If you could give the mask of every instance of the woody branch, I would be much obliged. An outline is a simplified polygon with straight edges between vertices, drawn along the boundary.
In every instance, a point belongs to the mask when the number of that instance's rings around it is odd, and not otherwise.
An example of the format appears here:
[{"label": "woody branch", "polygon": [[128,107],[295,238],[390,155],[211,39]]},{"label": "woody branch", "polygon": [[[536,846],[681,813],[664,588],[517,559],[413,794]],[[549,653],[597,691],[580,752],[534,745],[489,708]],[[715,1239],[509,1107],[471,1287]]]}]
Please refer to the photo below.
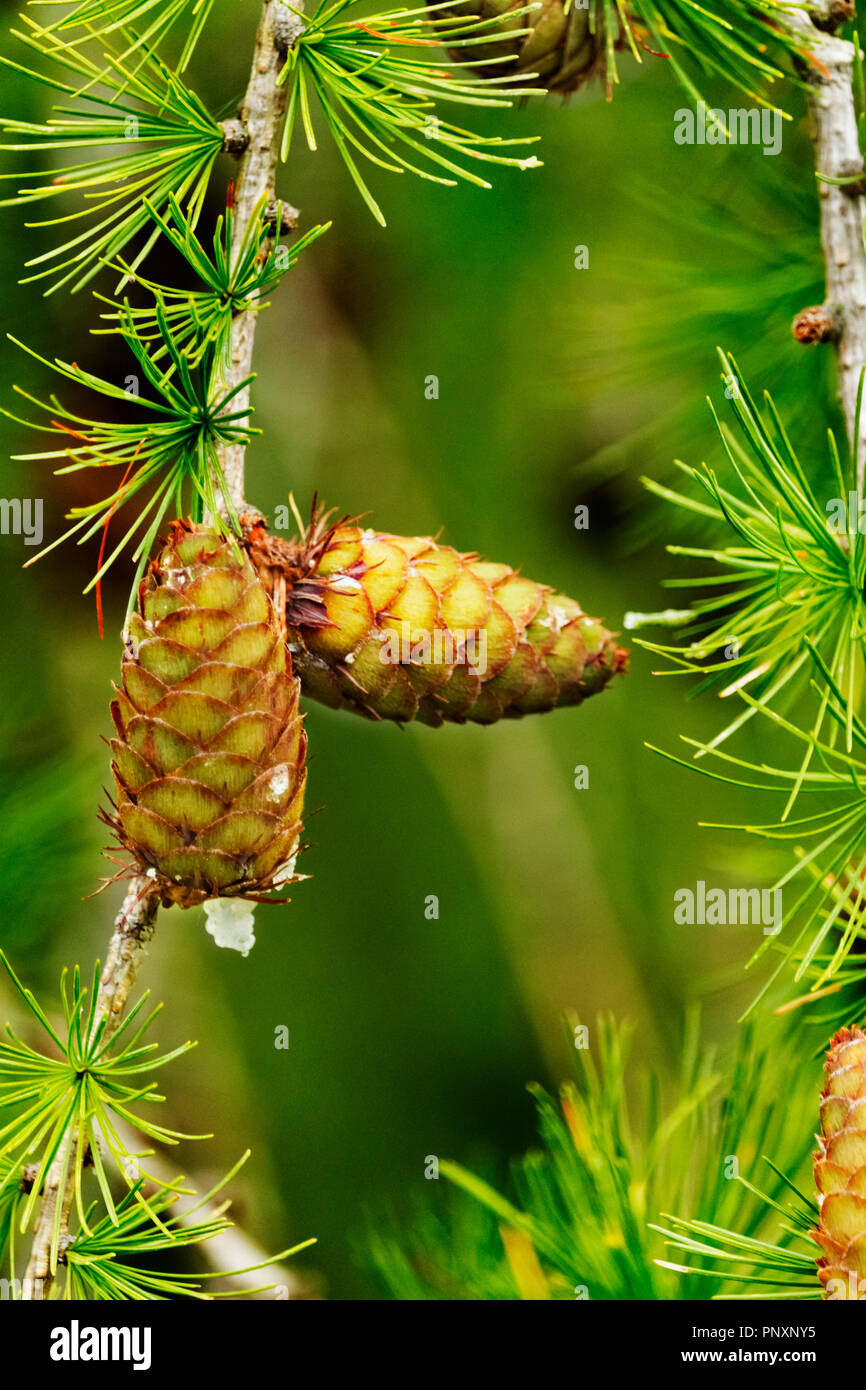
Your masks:
[{"label": "woody branch", "polygon": [[[241,105],[237,120],[225,123],[226,147],[240,155],[234,190],[235,213],[232,254],[236,255],[255,208],[263,193],[269,197],[276,235],[295,227],[298,213],[286,205],[280,208],[276,201],[274,185],[279,148],[280,129],[286,108],[286,87],[276,84],[286,53],[304,29],[302,20],[278,0],[272,0],[264,6],[256,41],[256,54],[247,91]],[[254,309],[236,313],[232,326],[230,366],[224,384],[230,390],[251,374],[257,315]],[[238,513],[244,507],[244,481],[245,445],[231,444],[222,449],[220,458],[230,500]],[[247,385],[232,400],[232,410],[248,411],[250,390]]]},{"label": "woody branch", "polygon": [[[863,237],[866,197],[853,84],[855,45],[837,36],[838,27],[855,14],[851,0],[811,0],[807,7],[789,12],[788,22],[800,32],[810,59],[803,66],[818,181],[821,234],[824,255],[826,287],[824,304],[804,309],[793,322],[794,336],[802,342],[832,341],[836,348],[839,396],[852,446],[856,432],[857,398],[861,373],[866,361],[866,252]],[[866,460],[866,441],[861,430],[857,462],[858,486],[862,487]]]}]

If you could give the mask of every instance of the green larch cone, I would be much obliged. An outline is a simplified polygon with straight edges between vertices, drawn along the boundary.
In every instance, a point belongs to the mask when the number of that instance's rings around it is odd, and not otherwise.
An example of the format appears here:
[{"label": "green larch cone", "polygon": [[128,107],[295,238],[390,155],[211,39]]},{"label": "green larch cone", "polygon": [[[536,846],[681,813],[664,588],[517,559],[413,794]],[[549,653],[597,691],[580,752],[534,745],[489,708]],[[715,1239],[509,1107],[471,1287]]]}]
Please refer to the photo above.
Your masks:
[{"label": "green larch cone", "polygon": [[304,693],[331,707],[398,722],[417,720],[434,726],[471,721],[485,724],[579,703],[602,688],[626,666],[627,654],[600,623],[586,615],[577,602],[523,576],[508,565],[487,562],[424,537],[405,537],[362,529],[351,521],[329,526],[327,517],[314,518],[304,535],[293,543],[268,534],[261,516],[242,517],[249,555],[278,607],[285,605],[288,640]]},{"label": "green larch cone", "polygon": [[825,1087],[820,1101],[821,1129],[818,1152],[814,1155],[814,1169],[820,1213],[819,1227],[812,1233],[824,1254],[818,1261],[818,1275],[829,1300],[866,1300],[866,1035],[860,1027],[841,1029],[832,1040],[824,1065]]},{"label": "green larch cone", "polygon": [[[537,11],[519,15],[512,13],[521,7],[521,0],[464,0],[445,11],[437,10],[436,14],[487,19],[502,15],[502,32],[529,30],[520,36],[455,50],[453,56],[457,62],[479,64],[474,70],[481,76],[499,78],[532,73],[538,76],[537,85],[565,95],[574,91],[594,76],[605,72],[606,28],[605,6],[595,3],[585,6],[570,4],[565,0],[539,0]],[[488,62],[498,58],[502,63]]]},{"label": "green larch cone", "polygon": [[140,585],[137,611],[129,620],[122,666],[122,683],[111,706],[117,737],[111,741],[117,813],[106,816],[137,873],[148,875],[163,902],[188,907],[214,897],[258,898],[276,886],[292,881],[300,834],[305,781],[306,738],[298,709],[299,681],[293,673],[281,621],[241,546],[208,528],[175,521],[169,539]]}]

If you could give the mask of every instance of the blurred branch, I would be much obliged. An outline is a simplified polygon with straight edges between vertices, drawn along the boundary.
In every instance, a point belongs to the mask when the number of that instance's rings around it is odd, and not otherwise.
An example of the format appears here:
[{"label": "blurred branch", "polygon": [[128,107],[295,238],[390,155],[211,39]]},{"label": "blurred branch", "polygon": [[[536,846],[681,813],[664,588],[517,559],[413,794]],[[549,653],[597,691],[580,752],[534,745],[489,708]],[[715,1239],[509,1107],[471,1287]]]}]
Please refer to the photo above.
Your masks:
[{"label": "blurred branch", "polygon": [[[132,879],[120,912],[116,917],[105,966],[102,973],[94,1018],[94,1029],[105,1019],[104,1042],[108,1041],[119,1026],[124,1008],[146,948],[153,934],[158,904],[158,900],[147,892],[151,885],[146,876]],[[64,1162],[62,1145],[45,1181],[43,1196],[22,1288],[23,1300],[48,1299],[56,1271],[52,1266],[52,1247],[55,1243],[55,1230],[59,1230],[59,1249],[66,1233],[75,1188],[74,1137],[73,1146]]]},{"label": "blurred branch", "polygon": [[[857,402],[861,372],[866,361],[866,251],[862,240],[866,202],[854,86],[855,44],[839,38],[834,31],[854,14],[854,6],[847,0],[813,0],[803,9],[792,10],[788,20],[805,38],[812,59],[804,70],[819,186],[821,229],[826,278],[825,304],[803,311],[795,321],[794,332],[799,341],[834,341],[837,355],[838,390],[853,447],[857,433]],[[858,486],[862,486],[866,456],[866,440],[861,432],[857,449]]]},{"label": "blurred branch", "polygon": [[[260,21],[249,83],[236,121],[225,122],[226,147],[239,153],[239,167],[234,186],[234,225],[232,255],[236,257],[262,193],[274,200],[275,235],[292,227],[297,215],[293,209],[280,209],[275,202],[274,183],[279,150],[279,131],[286,110],[287,86],[276,84],[286,53],[303,30],[303,22],[285,5],[276,0],[266,0]],[[254,308],[237,314],[232,324],[231,363],[224,382],[228,391],[250,376],[257,318]],[[244,477],[245,443],[227,444],[220,453],[229,496],[237,512],[244,506]],[[248,384],[233,397],[232,410],[243,410],[249,407],[250,388]]]},{"label": "blurred branch", "polygon": [[[199,1245],[200,1253],[212,1270],[222,1275],[225,1288],[244,1295],[261,1288],[263,1284],[272,1284],[285,1291],[289,1299],[319,1298],[319,1283],[315,1272],[302,1277],[282,1263],[266,1263],[268,1253],[243,1229],[235,1223],[231,1228],[218,1232]],[[182,1225],[192,1227],[214,1221],[224,1214],[230,1204],[224,1200],[202,1203],[195,1192],[179,1197],[174,1212]],[[160,1153],[148,1151],[146,1168],[131,1160],[136,1175],[169,1186],[176,1181],[176,1170]],[[116,1127],[124,1148],[130,1154],[140,1149],[145,1139],[131,1126],[119,1121]],[[261,1300],[273,1300],[274,1289],[259,1292]],[[189,1182],[197,1190],[205,1185],[193,1176]]]}]

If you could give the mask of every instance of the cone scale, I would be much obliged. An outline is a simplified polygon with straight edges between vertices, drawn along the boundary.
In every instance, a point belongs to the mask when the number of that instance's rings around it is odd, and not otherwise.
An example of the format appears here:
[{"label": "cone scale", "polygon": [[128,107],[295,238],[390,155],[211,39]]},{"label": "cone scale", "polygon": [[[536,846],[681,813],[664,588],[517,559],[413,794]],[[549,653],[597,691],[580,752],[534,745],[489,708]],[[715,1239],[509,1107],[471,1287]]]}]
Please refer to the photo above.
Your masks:
[{"label": "cone scale", "polygon": [[331,707],[401,723],[415,720],[434,726],[471,721],[484,724],[581,703],[626,668],[626,653],[599,622],[585,614],[577,602],[523,576],[509,565],[488,562],[425,537],[406,537],[363,529],[348,520],[329,527],[327,517],[315,518],[303,536],[294,543],[268,534],[261,516],[243,517],[247,549],[266,588],[285,609],[289,646],[305,694]]},{"label": "cone scale", "polygon": [[140,585],[137,610],[128,624],[121,682],[111,709],[117,735],[111,742],[117,811],[105,817],[130,858],[132,871],[149,878],[163,903],[189,907],[215,897],[259,898],[273,888],[290,881],[299,844],[305,780],[306,738],[298,708],[299,684],[286,649],[282,624],[242,548],[210,529],[176,521],[168,541]]},{"label": "cone scale", "polygon": [[559,0],[541,0],[536,11],[519,15],[512,13],[521,8],[520,0],[465,0],[446,11],[436,10],[437,15],[451,14],[464,18],[490,19],[502,15],[502,31],[528,30],[521,35],[454,51],[454,59],[461,63],[477,62],[476,73],[486,78],[534,74],[538,80],[531,85],[568,95],[596,76],[605,72],[607,40],[601,6],[570,5]]},{"label": "cone scale", "polygon": [[866,1033],[858,1027],[844,1028],[834,1036],[824,1062],[825,1085],[820,1102],[821,1126],[818,1151],[814,1156],[814,1170],[820,1214],[819,1225],[811,1234],[823,1252],[818,1262],[818,1274],[827,1299],[866,1301]]}]

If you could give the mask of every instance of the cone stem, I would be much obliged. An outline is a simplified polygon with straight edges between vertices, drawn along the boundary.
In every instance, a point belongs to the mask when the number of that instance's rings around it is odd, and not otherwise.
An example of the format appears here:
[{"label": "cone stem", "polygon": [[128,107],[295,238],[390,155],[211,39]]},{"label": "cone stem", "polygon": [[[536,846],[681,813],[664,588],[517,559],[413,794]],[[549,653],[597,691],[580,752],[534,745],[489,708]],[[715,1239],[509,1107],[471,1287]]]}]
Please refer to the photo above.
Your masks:
[{"label": "cone stem", "polygon": [[[153,935],[158,902],[147,890],[152,886],[146,877],[136,877],[131,882],[123,904],[115,920],[106,963],[101,975],[93,1029],[105,1018],[104,1040],[108,1041],[119,1026],[129,993],[133,985],[147,945]],[[62,1140],[58,1155],[48,1172],[28,1263],[22,1286],[22,1299],[28,1301],[46,1300],[49,1296],[56,1271],[52,1266],[52,1249],[58,1204],[60,1204],[59,1233],[61,1247],[68,1225],[69,1214],[74,1194],[74,1149],[78,1139],[73,1132],[68,1160],[65,1164],[62,1159],[66,1137]],[[68,1174],[64,1183],[63,1170]]]}]

